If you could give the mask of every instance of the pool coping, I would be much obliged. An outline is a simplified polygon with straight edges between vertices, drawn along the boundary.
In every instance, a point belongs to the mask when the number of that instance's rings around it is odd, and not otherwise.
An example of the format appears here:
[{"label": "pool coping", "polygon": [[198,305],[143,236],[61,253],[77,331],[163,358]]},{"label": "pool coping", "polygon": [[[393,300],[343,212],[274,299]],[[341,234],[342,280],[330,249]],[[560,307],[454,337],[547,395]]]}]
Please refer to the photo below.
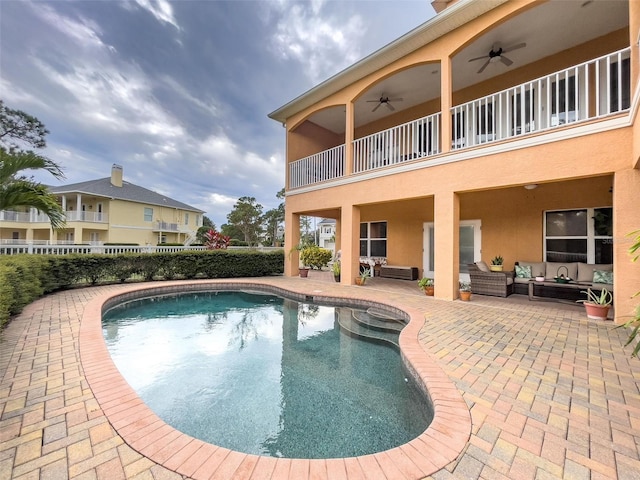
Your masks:
[{"label": "pool coping", "polygon": [[[79,340],[80,359],[87,382],[108,421],[127,444],[144,456],[168,469],[197,480],[213,478],[229,478],[300,479],[325,471],[329,479],[350,479],[367,477],[419,479],[432,474],[451,463],[461,454],[471,435],[471,415],[462,395],[437,363],[419,343],[418,335],[425,322],[425,312],[390,300],[380,302],[362,295],[326,295],[320,291],[311,293],[249,280],[233,280],[226,279],[165,282],[160,285],[133,284],[99,295],[88,302],[82,316]],[[110,356],[103,337],[101,321],[103,310],[114,302],[129,298],[138,298],[142,292],[149,294],[251,288],[295,298],[325,302],[341,302],[365,305],[379,304],[403,312],[408,316],[409,323],[401,332],[399,340],[403,361],[420,386],[427,391],[434,410],[434,419],[425,431],[410,442],[382,452],[356,457],[328,459],[296,459],[268,457],[237,452],[205,442],[178,431],[164,422],[145,404],[121,375]]]}]

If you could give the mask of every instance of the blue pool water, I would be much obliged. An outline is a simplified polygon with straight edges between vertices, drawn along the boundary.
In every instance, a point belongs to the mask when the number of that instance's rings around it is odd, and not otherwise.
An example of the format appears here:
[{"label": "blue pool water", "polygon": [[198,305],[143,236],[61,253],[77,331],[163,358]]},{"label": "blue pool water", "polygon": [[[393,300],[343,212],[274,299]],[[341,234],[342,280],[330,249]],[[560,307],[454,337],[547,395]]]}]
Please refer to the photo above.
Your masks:
[{"label": "blue pool water", "polygon": [[[396,346],[398,323],[387,329],[378,314],[349,308],[300,303],[276,296],[243,292],[211,292],[140,299],[112,308],[103,317],[103,333],[112,358],[125,378],[148,406],[166,422],[182,432],[211,443],[242,452],[277,457],[300,458],[331,458],[361,455],[382,451],[407,442],[424,431],[432,419],[432,409],[407,375]],[[363,340],[368,333],[377,338],[375,342]],[[374,327],[363,327],[363,321]]]}]

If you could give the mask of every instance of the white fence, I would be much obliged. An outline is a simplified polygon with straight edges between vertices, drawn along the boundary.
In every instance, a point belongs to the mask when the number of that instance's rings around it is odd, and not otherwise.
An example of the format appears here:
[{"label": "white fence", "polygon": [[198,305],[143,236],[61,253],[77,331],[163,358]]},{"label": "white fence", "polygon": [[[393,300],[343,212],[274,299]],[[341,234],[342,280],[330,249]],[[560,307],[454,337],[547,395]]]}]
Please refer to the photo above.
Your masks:
[{"label": "white fence", "polygon": [[[173,253],[183,251],[198,251],[208,249],[204,246],[150,246],[108,245],[52,245],[22,244],[18,245],[14,244],[12,245],[0,245],[0,255],[33,254],[61,255],[74,254],[103,254],[112,255],[128,253]],[[228,247],[228,250],[257,250],[263,252],[283,250],[281,247]]]}]

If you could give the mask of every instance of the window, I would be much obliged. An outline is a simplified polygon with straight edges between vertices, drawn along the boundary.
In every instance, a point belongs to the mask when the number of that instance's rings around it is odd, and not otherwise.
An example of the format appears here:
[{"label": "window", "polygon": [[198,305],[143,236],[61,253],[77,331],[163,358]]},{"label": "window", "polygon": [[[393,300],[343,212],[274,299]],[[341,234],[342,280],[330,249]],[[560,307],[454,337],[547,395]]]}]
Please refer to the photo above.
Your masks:
[{"label": "window", "polygon": [[534,123],[533,106],[535,103],[535,90],[531,89],[525,91],[523,96],[520,92],[515,94],[512,98],[511,112],[512,124],[512,130],[514,134],[527,133],[535,129]]},{"label": "window", "polygon": [[153,220],[153,208],[145,207],[144,210],[144,221],[147,222],[152,222]]},{"label": "window", "polygon": [[494,127],[495,119],[493,113],[493,103],[487,102],[476,108],[476,130],[478,134],[478,142],[482,143],[493,140]]},{"label": "window", "polygon": [[546,212],[545,225],[545,261],[562,262],[607,263],[613,263],[612,232],[612,207],[595,208]]},{"label": "window", "polygon": [[365,222],[360,224],[360,256],[367,257],[387,257],[387,222]]},{"label": "window", "polygon": [[552,115],[551,122],[551,126],[555,126],[577,121],[576,110],[576,76],[572,76],[552,82],[551,95],[551,111]]},{"label": "window", "polygon": [[[618,61],[610,64],[610,79],[611,85],[609,90],[610,92],[610,112],[615,112],[627,109],[630,107],[630,59],[622,59],[621,65]],[[619,105],[619,91],[620,95],[621,107]]]},{"label": "window", "polygon": [[184,224],[187,225],[188,225],[189,221],[189,213],[185,213],[184,216]]}]

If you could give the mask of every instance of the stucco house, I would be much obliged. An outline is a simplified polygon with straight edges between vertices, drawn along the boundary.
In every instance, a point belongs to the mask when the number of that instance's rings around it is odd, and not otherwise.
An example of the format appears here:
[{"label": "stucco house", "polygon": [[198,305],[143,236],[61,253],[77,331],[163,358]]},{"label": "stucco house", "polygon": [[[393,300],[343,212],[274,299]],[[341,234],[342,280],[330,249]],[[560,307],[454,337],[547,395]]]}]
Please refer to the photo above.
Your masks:
[{"label": "stucco house", "polygon": [[[515,262],[573,261],[612,265],[617,322],[630,313],[638,300],[631,298],[640,284],[640,264],[629,261],[630,232],[640,228],[640,173],[639,68],[640,2],[625,0],[455,0],[432,2],[437,14],[420,26],[287,103],[268,116],[286,126],[286,249],[298,243],[300,215],[336,219],[336,247],[342,251],[342,283],[353,284],[361,256],[383,256],[390,265],[418,267],[420,274],[435,277],[435,297],[452,300],[458,297],[458,282],[470,262],[504,256],[506,269],[513,269]],[[286,258],[285,275],[297,275],[297,257]]]},{"label": "stucco house", "polygon": [[324,218],[317,224],[318,232],[318,245],[322,248],[328,249],[335,253],[335,246],[336,220],[331,218]]},{"label": "stucco house", "polygon": [[47,216],[39,213],[34,209],[26,211],[0,211],[0,243],[5,244],[90,244],[95,245],[125,243],[142,245],[164,243],[189,243],[193,241],[197,230],[202,224],[204,211],[150,190],[123,180],[123,166],[113,164],[110,177],[50,188],[51,192],[56,195],[66,215],[66,229],[58,232],[52,230]]}]

